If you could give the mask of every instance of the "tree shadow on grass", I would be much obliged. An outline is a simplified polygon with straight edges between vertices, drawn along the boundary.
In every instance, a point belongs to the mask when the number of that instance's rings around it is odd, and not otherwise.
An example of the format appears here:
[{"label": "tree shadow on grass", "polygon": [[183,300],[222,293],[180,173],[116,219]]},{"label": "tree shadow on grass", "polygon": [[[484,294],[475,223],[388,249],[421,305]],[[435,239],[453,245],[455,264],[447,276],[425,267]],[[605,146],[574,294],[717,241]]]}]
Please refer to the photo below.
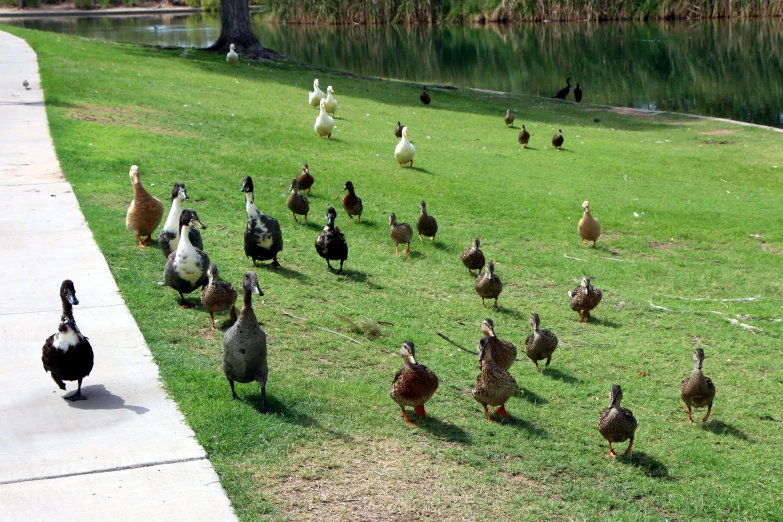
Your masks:
[{"label": "tree shadow on grass", "polygon": [[581,380],[567,373],[561,371],[555,368],[549,367],[543,368],[543,375],[550,378],[564,382],[570,384],[577,384],[582,382]]},{"label": "tree shadow on grass", "polygon": [[520,385],[515,392],[514,397],[520,398],[532,404],[537,405],[542,405],[550,403],[548,400],[538,395],[532,391],[525,388]]},{"label": "tree shadow on grass", "polygon": [[701,423],[700,426],[701,429],[717,435],[728,435],[743,440],[747,440],[747,436],[744,432],[733,426],[720,420],[712,420],[705,423]]},{"label": "tree shadow on grass", "polygon": [[666,465],[655,458],[643,452],[634,451],[631,455],[622,454],[617,457],[617,461],[623,464],[635,467],[643,472],[647,476],[652,478],[671,479]]},{"label": "tree shadow on grass", "polygon": [[447,440],[451,442],[468,445],[472,445],[473,442],[470,434],[461,428],[446,421],[428,415],[426,418],[413,418],[420,428],[439,438]]},{"label": "tree shadow on grass", "polygon": [[89,400],[67,401],[69,406],[83,410],[102,410],[125,409],[132,411],[137,414],[144,414],[150,410],[146,407],[126,405],[123,398],[113,394],[101,384],[96,385],[82,386],[82,394]]}]

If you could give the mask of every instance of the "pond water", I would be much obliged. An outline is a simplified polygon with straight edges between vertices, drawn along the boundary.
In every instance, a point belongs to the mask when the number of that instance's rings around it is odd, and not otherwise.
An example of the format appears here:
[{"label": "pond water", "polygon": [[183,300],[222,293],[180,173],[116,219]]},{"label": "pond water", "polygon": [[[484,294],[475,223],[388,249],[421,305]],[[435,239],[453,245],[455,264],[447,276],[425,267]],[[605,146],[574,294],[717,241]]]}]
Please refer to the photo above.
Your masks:
[{"label": "pond water", "polygon": [[[419,27],[397,26],[291,26],[268,24],[257,18],[252,25],[262,44],[299,61],[360,74],[546,96],[554,95],[565,83],[566,75],[582,85],[584,102],[640,108],[667,110],[728,118],[783,128],[783,20],[634,23],[546,23],[505,26],[455,26]],[[216,40],[220,32],[218,15],[197,14],[126,17],[43,18],[12,21],[17,26],[130,43],[203,48]]]}]

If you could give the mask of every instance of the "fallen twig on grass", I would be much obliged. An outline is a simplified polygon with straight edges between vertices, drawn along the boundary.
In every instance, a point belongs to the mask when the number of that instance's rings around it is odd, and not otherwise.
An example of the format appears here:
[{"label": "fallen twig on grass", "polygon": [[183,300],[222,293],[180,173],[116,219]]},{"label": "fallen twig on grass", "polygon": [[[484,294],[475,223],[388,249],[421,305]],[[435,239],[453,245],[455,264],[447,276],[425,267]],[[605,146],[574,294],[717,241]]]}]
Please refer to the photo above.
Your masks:
[{"label": "fallen twig on grass", "polygon": [[756,330],[763,331],[761,328],[743,323],[734,318],[726,316],[724,313],[716,311],[681,310],[673,310],[660,306],[656,305],[649,301],[649,305],[654,309],[664,311],[678,313],[703,314],[709,313],[719,315],[726,319],[729,323],[740,326],[751,331],[753,334]]},{"label": "fallen twig on grass", "polygon": [[565,258],[575,260],[582,261],[586,261],[586,260],[570,256],[564,253],[565,254],[563,254]]},{"label": "fallen twig on grass", "polygon": [[[320,330],[328,332],[345,338],[356,344],[361,345],[362,343],[352,338],[338,332],[321,327],[314,325],[310,325]],[[307,319],[296,316],[285,311],[281,309],[281,313],[286,316],[287,316],[303,321],[307,321]]]},{"label": "fallen twig on grass", "polygon": [[478,353],[471,350],[467,349],[464,347],[453,341],[446,336],[439,332],[436,334],[451,344],[462,350],[466,352],[474,355],[478,355]]},{"label": "fallen twig on grass", "polygon": [[689,298],[678,296],[654,293],[654,295],[665,297],[673,299],[677,299],[685,301],[697,301],[720,302],[748,302],[757,301],[763,299],[763,297],[759,296],[743,298],[719,299],[707,298]]}]

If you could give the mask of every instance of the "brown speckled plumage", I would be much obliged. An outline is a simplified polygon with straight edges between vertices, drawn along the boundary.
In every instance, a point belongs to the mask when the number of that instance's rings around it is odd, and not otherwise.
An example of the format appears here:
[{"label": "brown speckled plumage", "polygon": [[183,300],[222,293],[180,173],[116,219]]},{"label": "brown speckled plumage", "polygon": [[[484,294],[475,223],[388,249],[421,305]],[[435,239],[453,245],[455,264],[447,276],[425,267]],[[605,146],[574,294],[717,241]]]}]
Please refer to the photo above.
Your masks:
[{"label": "brown speckled plumage", "polygon": [[504,123],[508,126],[513,126],[513,124],[515,120],[515,116],[511,111],[510,109],[507,109],[506,113],[504,117]]},{"label": "brown speckled plumage", "polygon": [[291,179],[290,189],[290,193],[286,201],[287,206],[291,212],[294,220],[298,222],[296,215],[304,215],[304,224],[307,224],[307,216],[309,212],[309,202],[306,196],[305,196],[299,192],[299,187],[297,179]]},{"label": "brown speckled plumage", "polygon": [[552,145],[557,149],[561,149],[564,143],[564,139],[562,134],[562,130],[558,130],[558,133],[553,136],[552,141]]},{"label": "brown speckled plumage", "polygon": [[361,215],[363,211],[363,204],[361,199],[355,193],[354,187],[351,181],[346,181],[343,191],[348,191],[348,194],[342,199],[343,207],[349,218],[353,219],[353,216],[357,216],[357,222],[361,222]]},{"label": "brown speckled plumage", "polygon": [[590,284],[590,278],[584,277],[579,285],[573,290],[569,292],[570,303],[572,310],[577,311],[580,317],[580,322],[587,322],[586,319],[591,316],[590,311],[594,309],[600,302],[602,298],[602,292],[597,288]]},{"label": "brown speckled plumage", "polygon": [[479,346],[479,366],[481,370],[473,390],[472,395],[483,407],[488,420],[493,421],[488,410],[488,405],[500,407],[494,413],[508,418],[504,405],[516,390],[516,382],[513,376],[506,370],[497,365],[493,360],[491,347],[487,337],[480,339]]},{"label": "brown speckled plumage", "polygon": [[529,132],[526,130],[525,125],[522,125],[522,129],[519,134],[518,137],[518,141],[521,147],[526,149],[529,142],[531,136]]},{"label": "brown speckled plumage", "polygon": [[218,281],[218,269],[215,264],[211,264],[207,270],[208,282],[202,289],[201,296],[201,300],[204,307],[210,315],[212,329],[216,329],[214,319],[214,313],[231,309],[231,319],[235,321],[237,317],[235,306],[238,294],[231,284],[223,281]]},{"label": "brown speckled plumage", "polygon": [[477,270],[481,271],[485,265],[485,258],[483,252],[479,249],[480,243],[479,238],[474,238],[472,247],[471,247],[464,250],[461,255],[461,260],[472,275],[472,270]]},{"label": "brown speckled plumage", "polygon": [[691,375],[682,381],[680,389],[681,397],[685,403],[688,410],[688,422],[692,422],[692,408],[702,408],[706,406],[708,410],[701,422],[705,422],[709,419],[716,391],[715,386],[710,378],[706,377],[702,372],[702,368],[705,355],[701,348],[697,348],[693,353],[694,367]]},{"label": "brown speckled plumage", "polygon": [[532,313],[530,321],[533,331],[526,339],[525,348],[525,355],[533,361],[538,371],[542,372],[537,361],[546,359],[546,367],[550,364],[552,355],[558,344],[558,337],[548,329],[540,329],[540,319],[537,313]]},{"label": "brown speckled plumage", "polygon": [[421,241],[423,241],[422,236],[429,237],[434,244],[435,236],[438,230],[438,225],[436,219],[428,214],[425,201],[420,201],[420,213],[417,220],[417,230]]},{"label": "brown speckled plumage", "polygon": [[313,186],[315,181],[314,178],[310,172],[308,164],[304,163],[302,166],[302,172],[296,177],[300,191],[308,190],[308,195],[310,195],[312,186]]},{"label": "brown speckled plumage", "polygon": [[482,305],[486,307],[484,300],[487,299],[495,299],[493,307],[498,308],[498,298],[503,289],[503,285],[501,281],[494,273],[494,262],[489,262],[487,266],[487,270],[476,278],[474,285],[475,292],[482,298]]},{"label": "brown speckled plumage", "polygon": [[512,366],[516,360],[517,354],[517,349],[515,345],[508,341],[499,339],[496,335],[494,321],[490,318],[485,318],[481,325],[481,331],[483,336],[487,339],[488,343],[491,348],[492,358],[495,363],[504,370],[508,370]]},{"label": "brown speckled plumage", "polygon": [[395,244],[395,253],[399,254],[398,247],[402,243],[407,245],[405,252],[403,253],[410,254],[410,242],[413,236],[413,228],[407,223],[397,223],[396,213],[391,213],[389,217],[390,235]]},{"label": "brown speckled plumage", "polygon": [[414,407],[416,416],[426,417],[424,405],[433,395],[438,388],[439,382],[437,375],[425,366],[416,362],[414,345],[412,341],[405,340],[400,351],[404,366],[396,373],[389,392],[392,399],[400,406],[403,416],[407,423],[413,424],[408,417],[404,407]]},{"label": "brown speckled plumage", "polygon": [[610,402],[609,407],[601,411],[597,424],[597,427],[602,436],[609,442],[610,450],[608,454],[611,456],[616,456],[612,446],[613,443],[623,442],[630,439],[630,441],[625,453],[630,455],[633,444],[635,431],[637,427],[637,421],[631,411],[621,407],[620,402],[622,398],[622,391],[619,385],[614,385],[610,392]]}]

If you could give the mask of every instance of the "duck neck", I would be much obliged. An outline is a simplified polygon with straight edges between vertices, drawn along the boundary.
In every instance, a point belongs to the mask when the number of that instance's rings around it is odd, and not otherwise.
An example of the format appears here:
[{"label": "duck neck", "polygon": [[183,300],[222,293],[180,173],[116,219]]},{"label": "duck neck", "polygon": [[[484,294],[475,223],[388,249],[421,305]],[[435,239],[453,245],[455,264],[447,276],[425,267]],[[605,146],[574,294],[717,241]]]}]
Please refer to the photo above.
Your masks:
[{"label": "duck neck", "polygon": [[254,203],[254,197],[253,192],[245,192],[246,204],[246,213],[249,218],[253,218],[257,216],[259,212],[257,208]]},{"label": "duck neck", "polygon": [[249,287],[244,288],[243,295],[243,306],[241,311],[239,320],[244,323],[246,322],[250,324],[256,324],[256,317],[252,305],[252,297],[253,293],[252,288],[248,286]]},{"label": "duck neck", "polygon": [[179,197],[172,199],[171,208],[164,226],[164,231],[175,233],[175,234],[179,232],[179,222],[180,216],[182,212],[182,202]]},{"label": "duck neck", "polygon": [[177,252],[180,252],[193,247],[190,241],[189,234],[191,227],[190,225],[182,225],[181,230],[180,236],[180,240],[177,246]]},{"label": "duck neck", "polygon": [[73,305],[69,302],[67,298],[62,298],[62,319],[69,319],[72,324],[74,322],[73,313]]}]

